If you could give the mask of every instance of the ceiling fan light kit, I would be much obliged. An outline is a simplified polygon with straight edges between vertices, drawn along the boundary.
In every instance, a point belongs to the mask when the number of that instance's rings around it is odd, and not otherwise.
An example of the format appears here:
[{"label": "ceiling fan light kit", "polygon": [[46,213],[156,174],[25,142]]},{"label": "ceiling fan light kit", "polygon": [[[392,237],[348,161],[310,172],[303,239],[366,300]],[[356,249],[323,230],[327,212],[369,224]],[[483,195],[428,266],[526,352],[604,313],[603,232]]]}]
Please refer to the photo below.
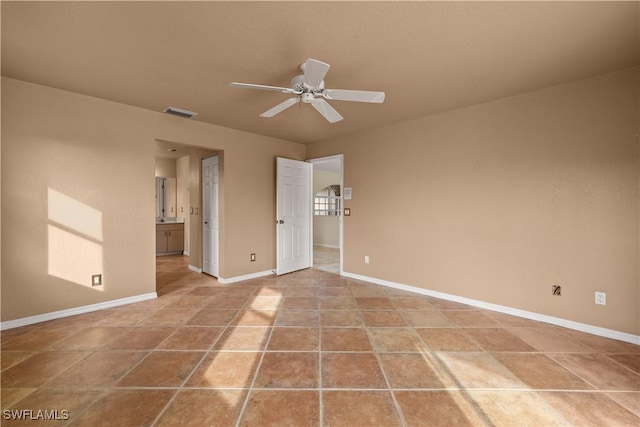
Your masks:
[{"label": "ceiling fan light kit", "polygon": [[291,88],[234,82],[230,83],[230,87],[272,91],[295,95],[261,114],[260,117],[271,118],[290,107],[301,102],[306,104],[310,104],[330,123],[338,122],[344,118],[324,99],[331,100],[374,103],[382,103],[385,98],[385,92],[337,89],[325,89],[324,79],[331,65],[314,59],[309,59],[299,67],[304,73],[291,79]]}]

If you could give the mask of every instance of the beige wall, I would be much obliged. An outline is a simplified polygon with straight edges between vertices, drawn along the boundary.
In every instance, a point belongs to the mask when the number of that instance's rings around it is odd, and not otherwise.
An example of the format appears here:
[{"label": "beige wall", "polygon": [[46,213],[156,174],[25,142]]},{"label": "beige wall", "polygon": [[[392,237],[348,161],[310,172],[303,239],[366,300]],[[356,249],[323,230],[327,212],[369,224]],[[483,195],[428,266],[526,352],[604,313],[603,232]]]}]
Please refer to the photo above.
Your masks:
[{"label": "beige wall", "polygon": [[175,159],[163,158],[155,157],[155,177],[177,178],[177,163]]},{"label": "beige wall", "polygon": [[[345,271],[630,333],[639,334],[639,151],[638,68],[607,75],[313,144],[307,147],[307,158],[344,153],[344,185],[353,187],[353,200],[344,203],[352,209],[344,224],[344,267]],[[594,291],[607,292],[607,306],[594,305]],[[562,297],[551,296],[551,285],[562,284]],[[364,265],[363,256],[369,255],[372,263]]]},{"label": "beige wall", "polygon": [[[155,138],[224,151],[224,171],[221,206],[221,276],[230,277],[268,270],[275,266],[275,156],[304,159],[304,145],[219,127],[2,77],[2,245],[5,249],[2,261],[2,321],[10,320],[147,293],[155,291],[154,157]],[[50,218],[51,203],[69,206],[68,224],[60,224]],[[103,291],[89,288],[90,276],[97,267],[102,269],[104,284]],[[73,277],[57,277],[59,271],[78,273]],[[258,262],[251,263],[248,257],[251,252],[258,253]],[[82,258],[86,247],[91,248],[91,259]],[[88,231],[81,225],[84,220],[94,228]],[[77,217],[78,210],[84,212],[87,217]]]}]

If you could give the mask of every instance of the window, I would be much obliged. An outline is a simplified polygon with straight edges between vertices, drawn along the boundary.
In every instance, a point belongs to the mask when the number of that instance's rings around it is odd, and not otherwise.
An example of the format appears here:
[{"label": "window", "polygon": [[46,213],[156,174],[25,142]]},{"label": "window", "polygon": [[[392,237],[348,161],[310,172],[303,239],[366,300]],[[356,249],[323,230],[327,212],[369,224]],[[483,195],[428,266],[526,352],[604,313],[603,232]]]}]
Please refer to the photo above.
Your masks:
[{"label": "window", "polygon": [[332,185],[327,187],[326,187],[317,193],[314,198],[314,215],[321,216],[339,216],[341,211],[340,202],[340,185]]}]

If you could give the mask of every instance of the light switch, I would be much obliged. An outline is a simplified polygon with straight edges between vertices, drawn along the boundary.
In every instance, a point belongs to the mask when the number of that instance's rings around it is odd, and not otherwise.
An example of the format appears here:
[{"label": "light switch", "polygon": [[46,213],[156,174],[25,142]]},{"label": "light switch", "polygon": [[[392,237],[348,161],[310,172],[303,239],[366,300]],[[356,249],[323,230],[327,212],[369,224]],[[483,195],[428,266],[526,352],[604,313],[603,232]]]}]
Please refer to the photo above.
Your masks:
[{"label": "light switch", "polygon": [[344,216],[350,216],[350,208],[344,208]]}]

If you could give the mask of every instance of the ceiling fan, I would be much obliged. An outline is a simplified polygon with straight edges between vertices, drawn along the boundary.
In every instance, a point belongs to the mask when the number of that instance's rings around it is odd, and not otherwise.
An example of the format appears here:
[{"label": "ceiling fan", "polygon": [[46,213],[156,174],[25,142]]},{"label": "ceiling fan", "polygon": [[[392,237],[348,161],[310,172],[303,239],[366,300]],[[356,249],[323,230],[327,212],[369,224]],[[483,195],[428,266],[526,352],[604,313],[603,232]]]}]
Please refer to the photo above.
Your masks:
[{"label": "ceiling fan", "polygon": [[385,100],[385,92],[353,90],[333,89],[324,89],[324,78],[331,65],[314,59],[308,59],[300,67],[303,74],[293,77],[290,88],[234,82],[230,83],[230,87],[274,91],[295,95],[261,114],[260,117],[270,118],[290,107],[301,102],[310,104],[327,120],[331,123],[338,122],[344,118],[324,99],[330,100],[381,103]]}]

